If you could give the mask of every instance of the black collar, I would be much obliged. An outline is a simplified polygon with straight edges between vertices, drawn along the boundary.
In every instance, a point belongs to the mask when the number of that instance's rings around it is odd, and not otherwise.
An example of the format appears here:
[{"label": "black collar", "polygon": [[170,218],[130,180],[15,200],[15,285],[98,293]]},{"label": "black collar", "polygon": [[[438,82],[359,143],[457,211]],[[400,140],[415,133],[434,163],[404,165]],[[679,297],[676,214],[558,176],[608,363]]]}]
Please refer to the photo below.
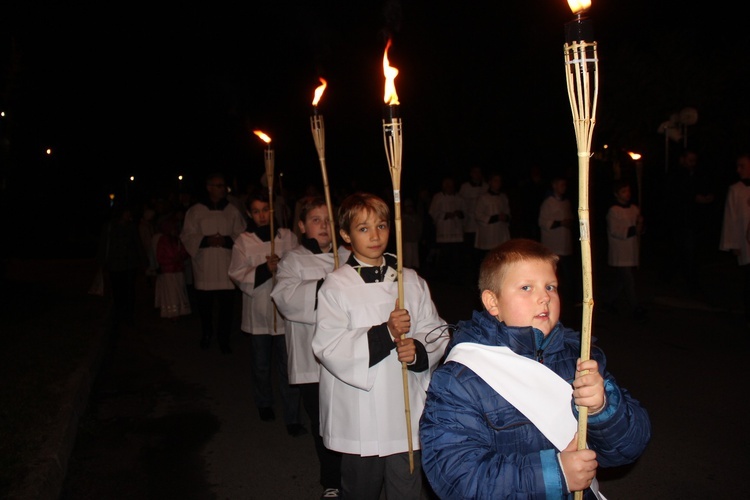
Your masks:
[{"label": "black collar", "polygon": [[397,281],[397,265],[396,256],[388,253],[384,254],[384,265],[380,266],[370,266],[362,264],[351,253],[347,262],[358,273],[365,283],[373,283],[393,281]]}]

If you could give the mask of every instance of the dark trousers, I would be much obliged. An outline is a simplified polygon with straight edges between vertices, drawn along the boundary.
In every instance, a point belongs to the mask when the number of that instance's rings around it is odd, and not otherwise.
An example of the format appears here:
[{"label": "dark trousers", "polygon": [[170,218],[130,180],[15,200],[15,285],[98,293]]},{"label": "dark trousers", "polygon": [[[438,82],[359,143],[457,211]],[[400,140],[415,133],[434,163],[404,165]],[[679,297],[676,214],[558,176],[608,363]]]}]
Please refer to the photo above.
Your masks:
[{"label": "dark trousers", "polygon": [[320,466],[320,484],[325,488],[332,488],[341,489],[341,453],[330,450],[325,447],[320,431],[319,406],[319,383],[298,384],[300,390],[304,407],[310,421],[311,431],[314,441],[316,452]]},{"label": "dark trousers", "polygon": [[288,360],[284,335],[276,335],[264,334],[262,335],[252,335],[252,376],[254,384],[254,395],[256,406],[262,408],[273,406],[272,374],[271,375],[272,363],[276,366],[278,375],[279,389],[281,394],[285,425],[300,424],[300,391],[298,386],[290,386],[288,380]]},{"label": "dark trousers", "polygon": [[610,276],[610,280],[603,296],[603,301],[605,304],[612,305],[622,296],[632,311],[636,309],[639,305],[636,291],[635,280],[635,266],[623,267],[609,266]]},{"label": "dark trousers", "polygon": [[381,495],[381,490],[385,486],[385,495],[388,499],[411,500],[417,500],[421,499],[422,482],[421,453],[418,449],[413,452],[414,466],[414,472],[410,472],[408,452],[400,453],[383,457],[375,456],[362,457],[358,455],[348,454],[342,454],[342,497],[346,500],[378,500]]},{"label": "dark trousers", "polygon": [[463,242],[437,242],[438,254],[436,276],[448,283],[453,284],[462,284],[466,277],[465,273],[468,265],[468,260],[463,251],[464,247]]},{"label": "dark trousers", "polygon": [[229,347],[230,334],[233,321],[233,316],[235,293],[235,289],[217,290],[204,290],[196,289],[195,294],[197,301],[197,305],[202,327],[202,335],[204,339],[210,339],[214,333],[214,306],[218,305],[217,337],[221,347]]}]

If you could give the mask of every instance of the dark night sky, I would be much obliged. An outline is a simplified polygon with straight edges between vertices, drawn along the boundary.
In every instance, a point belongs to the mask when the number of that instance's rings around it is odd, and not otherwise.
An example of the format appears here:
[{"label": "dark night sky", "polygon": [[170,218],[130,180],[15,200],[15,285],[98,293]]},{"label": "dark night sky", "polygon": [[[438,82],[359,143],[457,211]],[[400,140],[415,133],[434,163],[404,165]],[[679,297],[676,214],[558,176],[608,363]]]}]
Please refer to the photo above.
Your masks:
[{"label": "dark night sky", "polygon": [[[272,136],[277,167],[290,185],[320,181],[320,167],[309,129],[310,103],[320,75],[329,81],[320,108],[326,119],[326,153],[331,185],[344,185],[357,178],[367,185],[389,185],[382,135],[383,52],[388,35],[394,38],[389,60],[401,72],[396,80],[404,123],[404,186],[426,179],[434,186],[444,171],[462,175],[471,163],[504,171],[510,179],[534,162],[554,170],[577,165],[576,148],[563,70],[563,25],[573,17],[565,0],[502,5],[496,2],[401,1],[255,2],[245,5],[210,2],[170,9],[154,5],[109,4],[98,7],[70,7],[58,2],[11,2],[0,10],[3,95],[0,103],[9,114],[2,129],[9,153],[4,156],[5,202],[14,204],[31,190],[41,196],[79,200],[81,210],[110,191],[123,188],[127,175],[136,174],[140,189],[159,190],[175,184],[179,172],[200,183],[207,171],[222,170],[244,182],[260,178],[263,172],[263,145],[250,131],[258,127]],[[657,133],[658,125],[686,106],[698,108],[700,120],[688,133],[707,156],[725,165],[739,148],[750,146],[750,108],[746,97],[750,63],[750,45],[740,13],[729,10],[700,13],[696,7],[674,0],[659,2],[660,12],[644,8],[655,2],[595,0],[591,10],[600,58],[600,92],[594,149],[604,143],[645,152],[647,163],[663,164],[664,136]],[[40,153],[47,145],[55,149],[52,159]]]}]

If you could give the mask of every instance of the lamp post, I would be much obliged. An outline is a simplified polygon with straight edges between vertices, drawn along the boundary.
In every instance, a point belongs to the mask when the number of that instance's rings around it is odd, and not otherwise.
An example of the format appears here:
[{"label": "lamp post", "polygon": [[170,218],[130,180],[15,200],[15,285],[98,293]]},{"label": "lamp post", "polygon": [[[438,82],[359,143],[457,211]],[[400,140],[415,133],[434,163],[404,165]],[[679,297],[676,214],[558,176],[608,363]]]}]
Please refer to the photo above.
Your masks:
[{"label": "lamp post", "polygon": [[[591,6],[591,0],[567,0],[575,18],[564,26],[566,41],[564,49],[565,75],[573,119],[574,130],[577,142],[579,179],[579,205],[578,209],[581,249],[583,286],[583,313],[581,333],[581,360],[588,360],[590,356],[591,333],[593,310],[593,289],[589,202],[589,165],[591,145],[595,121],[598,93],[598,71],[597,44],[593,39],[593,27],[591,21],[583,15]],[[581,406],[579,413],[577,446],[579,450],[586,448],[586,439],[588,408]],[[582,492],[578,490],[575,494],[576,499],[582,498]]]},{"label": "lamp post", "polygon": [[[635,163],[637,187],[638,193],[638,206],[641,217],[643,213],[643,167],[642,156],[640,153],[632,152],[628,152],[628,154]],[[641,241],[641,235],[639,230],[638,232],[637,239],[638,245],[638,250],[640,255]]]},{"label": "lamp post", "polygon": [[643,179],[643,169],[642,154],[635,152],[628,152],[628,154],[635,163],[638,198],[638,203],[641,214],[643,211],[643,193],[642,189]]}]

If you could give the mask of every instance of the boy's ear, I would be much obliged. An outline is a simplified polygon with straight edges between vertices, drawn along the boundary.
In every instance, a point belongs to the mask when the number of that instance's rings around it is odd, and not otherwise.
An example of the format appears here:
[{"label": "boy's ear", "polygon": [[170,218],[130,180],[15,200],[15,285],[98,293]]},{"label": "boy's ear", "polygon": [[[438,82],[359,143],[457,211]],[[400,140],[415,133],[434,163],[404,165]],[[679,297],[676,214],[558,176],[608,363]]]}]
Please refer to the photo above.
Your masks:
[{"label": "boy's ear", "polygon": [[500,314],[500,310],[498,306],[498,302],[497,297],[494,293],[489,290],[484,290],[481,295],[481,299],[484,306],[487,311],[493,316],[498,317]]},{"label": "boy's ear", "polygon": [[339,230],[340,235],[344,241],[345,242],[350,244],[351,242],[350,238],[347,232],[342,229]]},{"label": "boy's ear", "polygon": [[300,221],[298,221],[298,227],[301,234],[304,235],[306,234],[306,228],[304,222]]}]

